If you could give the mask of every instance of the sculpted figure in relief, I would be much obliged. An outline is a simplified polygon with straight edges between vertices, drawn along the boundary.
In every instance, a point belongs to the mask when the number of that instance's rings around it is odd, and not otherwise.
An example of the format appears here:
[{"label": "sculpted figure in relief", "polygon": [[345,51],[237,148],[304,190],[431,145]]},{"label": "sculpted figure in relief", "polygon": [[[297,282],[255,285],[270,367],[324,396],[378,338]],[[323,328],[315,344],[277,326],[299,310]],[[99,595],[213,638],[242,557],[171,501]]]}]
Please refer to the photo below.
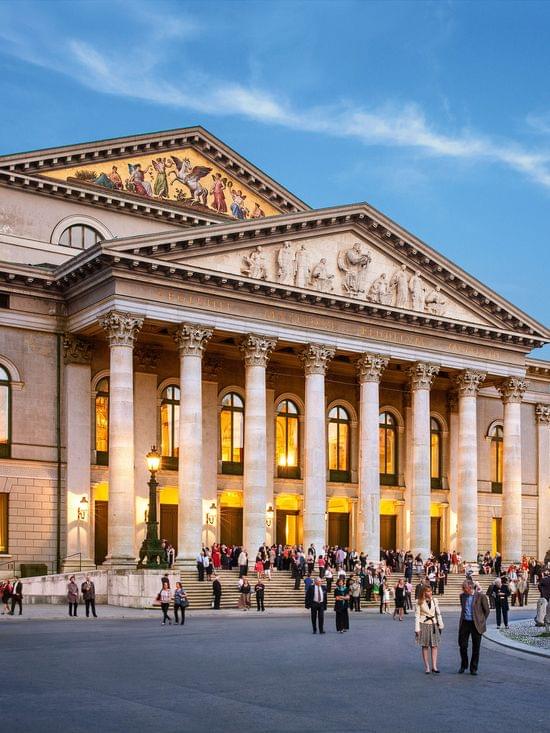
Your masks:
[{"label": "sculpted figure in relief", "polygon": [[257,246],[249,255],[242,258],[242,264],[241,271],[250,278],[266,280],[267,279],[267,275],[265,259],[261,246]]},{"label": "sculpted figure in relief", "polygon": [[361,248],[361,244],[357,242],[349,250],[341,250],[338,255],[337,261],[338,267],[345,275],[342,284],[344,291],[353,296],[357,296],[365,292],[366,288],[366,279],[367,269],[372,259],[369,252],[363,252]]},{"label": "sculpted figure in relief", "polygon": [[307,288],[309,283],[309,269],[308,254],[303,244],[296,253],[295,262],[295,286],[303,288]]},{"label": "sculpted figure in relief", "polygon": [[416,271],[409,281],[409,288],[411,295],[412,309],[418,311],[424,311],[426,293],[423,281],[422,281],[420,272]]},{"label": "sculpted figure in relief", "polygon": [[331,292],[333,289],[333,283],[334,275],[329,273],[327,267],[326,258],[322,258],[318,264],[312,269],[311,276],[311,283],[316,290],[323,292]]},{"label": "sculpted figure in relief", "polygon": [[384,305],[391,305],[391,293],[388,281],[384,272],[379,277],[374,280],[370,287],[367,295],[367,299],[372,302]]},{"label": "sculpted figure in relief", "polygon": [[394,272],[390,281],[390,287],[395,293],[395,306],[401,308],[408,308],[408,279],[406,271],[406,265],[401,265],[401,267]]},{"label": "sculpted figure in relief", "polygon": [[295,253],[291,246],[291,242],[286,241],[281,249],[280,248],[277,255],[278,271],[278,282],[287,285],[294,285],[295,271],[296,268],[295,263]]},{"label": "sculpted figure in relief", "polygon": [[441,292],[441,288],[438,284],[427,296],[425,302],[427,311],[432,314],[441,316],[445,313],[447,301]]}]

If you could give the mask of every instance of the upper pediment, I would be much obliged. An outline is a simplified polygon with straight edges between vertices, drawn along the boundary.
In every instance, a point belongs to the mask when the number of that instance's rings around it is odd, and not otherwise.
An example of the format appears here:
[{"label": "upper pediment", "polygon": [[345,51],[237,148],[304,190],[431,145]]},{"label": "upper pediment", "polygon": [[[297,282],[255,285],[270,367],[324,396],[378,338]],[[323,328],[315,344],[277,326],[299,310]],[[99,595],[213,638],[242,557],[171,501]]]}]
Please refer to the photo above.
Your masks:
[{"label": "upper pediment", "polygon": [[294,211],[306,210],[307,206],[261,171],[201,128],[189,128],[169,132],[103,141],[94,143],[0,157],[0,168],[17,173],[23,172],[66,183],[121,194],[158,204],[175,204],[223,219],[235,220],[258,219]]}]

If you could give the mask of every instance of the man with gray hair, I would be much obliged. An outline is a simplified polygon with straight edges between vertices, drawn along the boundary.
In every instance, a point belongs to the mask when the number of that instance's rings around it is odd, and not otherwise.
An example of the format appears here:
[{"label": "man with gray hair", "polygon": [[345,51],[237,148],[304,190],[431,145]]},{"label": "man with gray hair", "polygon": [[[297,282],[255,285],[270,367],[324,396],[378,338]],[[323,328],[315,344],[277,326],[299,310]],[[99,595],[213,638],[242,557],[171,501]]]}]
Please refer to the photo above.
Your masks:
[{"label": "man with gray hair", "polygon": [[470,579],[466,579],[462,585],[463,591],[460,596],[461,610],[458,639],[461,659],[461,665],[458,671],[462,675],[468,667],[468,646],[470,635],[472,639],[472,652],[470,662],[470,675],[477,675],[482,634],[486,631],[486,620],[490,612],[487,596],[480,589],[475,587],[474,582]]}]

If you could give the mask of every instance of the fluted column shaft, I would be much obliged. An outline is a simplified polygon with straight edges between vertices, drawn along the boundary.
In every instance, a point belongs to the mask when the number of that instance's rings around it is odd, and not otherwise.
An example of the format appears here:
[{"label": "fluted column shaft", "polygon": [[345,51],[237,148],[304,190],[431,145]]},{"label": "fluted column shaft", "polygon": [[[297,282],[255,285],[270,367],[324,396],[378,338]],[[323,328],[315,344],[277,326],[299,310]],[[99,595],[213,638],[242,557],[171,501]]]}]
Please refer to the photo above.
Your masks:
[{"label": "fluted column shaft", "polygon": [[110,346],[109,423],[109,464],[108,549],[107,562],[113,565],[134,564],[136,555],[134,545],[135,523],[134,474],[134,405],[133,382],[133,348],[136,337],[143,324],[143,318],[136,317],[132,314],[115,311],[111,311],[100,321],[107,334]]},{"label": "fluted column shaft", "polygon": [[364,551],[370,560],[378,562],[380,554],[380,488],[379,443],[379,386],[382,373],[390,359],[379,354],[366,353],[360,356],[357,361],[358,376],[360,384],[359,492],[359,544],[358,551]]},{"label": "fluted column shaft", "polygon": [[430,512],[431,496],[430,448],[430,389],[434,378],[440,368],[434,364],[417,362],[409,370],[412,398],[413,428],[412,445],[412,461],[411,478],[412,482],[411,513],[411,548],[414,555],[421,554],[425,561],[429,555],[431,550]]},{"label": "fluted column shaft", "polygon": [[202,544],[202,433],[202,357],[205,346],[212,335],[212,329],[200,325],[183,323],[173,336],[179,348],[180,360],[180,386],[178,484],[178,564],[193,564]]},{"label": "fluted column shaft", "polygon": [[244,545],[251,556],[255,558],[258,548],[266,541],[266,512],[268,500],[267,461],[266,379],[266,369],[269,356],[276,343],[276,339],[249,333],[242,341],[241,346],[245,363],[245,404],[243,485]]},{"label": "fluted column shaft", "polygon": [[478,549],[478,502],[477,441],[477,394],[480,384],[485,380],[485,373],[470,370],[466,370],[457,376],[455,381],[458,395],[458,421],[459,425],[458,448],[458,501],[457,512],[458,526],[457,549],[466,562],[476,562]]},{"label": "fluted column shaft", "polygon": [[305,548],[313,544],[318,552],[325,544],[326,481],[327,471],[326,450],[325,375],[328,364],[334,355],[334,348],[319,344],[309,344],[302,352],[301,356],[305,371],[305,414],[304,437],[304,490],[303,543]]},{"label": "fluted column shaft", "polygon": [[502,508],[502,554],[504,562],[517,562],[521,560],[522,552],[522,470],[521,447],[521,404],[526,387],[524,378],[511,378],[500,384],[499,389],[504,406],[503,445],[503,485]]},{"label": "fluted column shaft", "polygon": [[544,558],[550,546],[550,405],[537,404],[535,410],[537,422],[538,486],[538,542],[537,546],[538,550],[537,557]]}]

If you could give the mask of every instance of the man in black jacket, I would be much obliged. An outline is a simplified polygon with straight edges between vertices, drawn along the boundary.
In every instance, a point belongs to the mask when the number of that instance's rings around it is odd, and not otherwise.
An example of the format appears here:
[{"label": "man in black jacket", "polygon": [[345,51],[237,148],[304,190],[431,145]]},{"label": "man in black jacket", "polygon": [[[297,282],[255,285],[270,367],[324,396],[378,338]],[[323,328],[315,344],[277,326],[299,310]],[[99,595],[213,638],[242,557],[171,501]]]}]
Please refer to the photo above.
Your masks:
[{"label": "man in black jacket", "polygon": [[322,585],[321,579],[317,577],[312,585],[308,587],[306,595],[306,607],[310,609],[313,630],[313,634],[317,634],[317,626],[318,624],[320,634],[324,634],[324,612],[327,606],[327,594],[326,587]]},{"label": "man in black jacket", "polygon": [[23,596],[22,589],[22,584],[21,580],[14,579],[11,600],[11,608],[10,615],[14,615],[16,604],[19,608],[19,615],[22,615],[22,600]]},{"label": "man in black jacket", "polygon": [[219,610],[221,601],[222,591],[222,586],[220,581],[217,575],[213,575],[212,590],[214,603],[213,607],[215,610]]},{"label": "man in black jacket", "polygon": [[98,618],[97,617],[95,606],[95,586],[89,575],[87,575],[86,580],[82,583],[81,587],[81,591],[83,599],[85,603],[86,617],[89,617],[90,611],[91,610],[94,618]]}]

